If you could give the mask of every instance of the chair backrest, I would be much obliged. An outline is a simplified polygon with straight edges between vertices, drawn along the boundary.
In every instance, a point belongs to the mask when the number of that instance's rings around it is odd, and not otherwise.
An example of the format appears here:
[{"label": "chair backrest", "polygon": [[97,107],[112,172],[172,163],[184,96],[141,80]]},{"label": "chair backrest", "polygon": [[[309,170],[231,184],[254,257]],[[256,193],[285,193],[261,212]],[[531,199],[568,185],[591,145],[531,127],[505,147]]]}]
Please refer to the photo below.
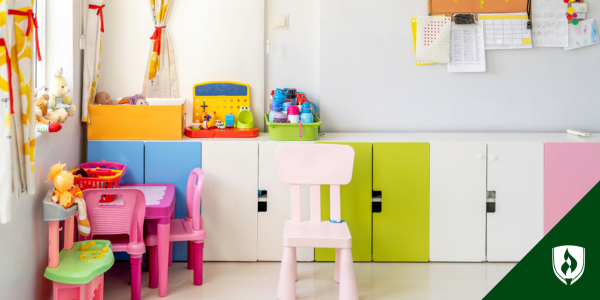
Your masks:
[{"label": "chair backrest", "polygon": [[340,185],[348,184],[352,178],[353,166],[355,153],[352,147],[345,145],[317,144],[298,144],[279,146],[276,151],[276,157],[279,177],[282,182],[291,184],[291,221],[301,221],[301,201],[300,188],[302,184],[310,185],[310,196],[311,222],[321,222],[320,203],[320,185],[330,185],[330,220],[341,221],[340,202]]},{"label": "chair backrest", "polygon": [[203,170],[199,168],[196,168],[192,170],[188,179],[186,196],[187,210],[187,217],[192,219],[193,230],[197,231],[202,228],[200,213],[201,200],[204,177],[205,176]]},{"label": "chair backrest", "polygon": [[[91,227],[91,234],[86,238],[90,239],[96,235],[116,235],[125,234],[129,235],[130,243],[135,242],[143,242],[143,228],[146,206],[146,201],[143,192],[137,189],[131,188],[116,188],[114,189],[89,189],[83,191],[83,195],[86,202],[88,216]],[[101,206],[100,202],[102,195],[121,195],[123,202],[123,206]]]}]

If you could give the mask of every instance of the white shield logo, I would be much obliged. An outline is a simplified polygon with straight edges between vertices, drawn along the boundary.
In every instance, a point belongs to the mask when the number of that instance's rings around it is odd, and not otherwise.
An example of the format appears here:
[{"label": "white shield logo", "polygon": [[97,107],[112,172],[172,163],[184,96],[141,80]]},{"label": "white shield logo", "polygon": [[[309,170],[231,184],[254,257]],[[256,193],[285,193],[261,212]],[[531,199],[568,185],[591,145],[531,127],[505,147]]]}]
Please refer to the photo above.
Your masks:
[{"label": "white shield logo", "polygon": [[552,248],[552,260],[554,273],[561,281],[567,285],[571,285],[579,279],[583,273],[585,268],[585,250],[583,247],[568,245]]}]

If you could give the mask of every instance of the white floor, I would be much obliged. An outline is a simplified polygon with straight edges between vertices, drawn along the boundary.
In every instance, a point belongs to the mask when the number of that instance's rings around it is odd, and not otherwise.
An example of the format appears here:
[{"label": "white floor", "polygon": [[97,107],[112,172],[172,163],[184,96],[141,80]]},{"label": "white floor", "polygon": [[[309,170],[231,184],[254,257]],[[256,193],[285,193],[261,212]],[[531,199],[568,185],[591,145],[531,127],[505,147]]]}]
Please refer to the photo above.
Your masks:
[{"label": "white floor", "polygon": [[[458,299],[462,300],[481,299],[514,267],[515,263],[354,263],[360,300],[391,299],[397,300],[404,299]],[[228,299],[259,300],[276,299],[276,294],[280,264],[275,262],[232,263],[204,262],[204,284],[200,286],[193,286],[193,272],[187,269],[187,263],[173,263],[169,270],[168,296],[164,298],[158,297],[158,289],[148,289],[148,273],[144,270],[142,285],[142,299],[215,299],[223,300]],[[338,286],[333,280],[334,263],[298,263],[297,299],[338,299]],[[129,270],[129,262],[117,262],[105,275],[105,299],[113,300],[130,299]]]}]

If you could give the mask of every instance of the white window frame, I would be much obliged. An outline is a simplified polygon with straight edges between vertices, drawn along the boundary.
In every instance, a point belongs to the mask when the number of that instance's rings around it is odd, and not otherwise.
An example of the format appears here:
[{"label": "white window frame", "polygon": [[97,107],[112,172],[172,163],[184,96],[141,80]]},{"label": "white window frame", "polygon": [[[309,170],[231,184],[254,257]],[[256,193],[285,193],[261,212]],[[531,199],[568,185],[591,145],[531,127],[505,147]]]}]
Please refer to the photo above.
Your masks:
[{"label": "white window frame", "polygon": [[[38,27],[38,31],[39,45],[35,44],[35,36],[33,39],[34,46],[33,50],[35,62],[35,81],[34,83],[36,91],[42,87],[46,88],[45,76],[46,74],[45,62],[44,58],[46,57],[45,53],[46,29],[46,1],[42,0],[37,0],[34,5],[35,14],[37,19]],[[37,47],[39,47],[42,61],[38,61],[37,54]]]}]

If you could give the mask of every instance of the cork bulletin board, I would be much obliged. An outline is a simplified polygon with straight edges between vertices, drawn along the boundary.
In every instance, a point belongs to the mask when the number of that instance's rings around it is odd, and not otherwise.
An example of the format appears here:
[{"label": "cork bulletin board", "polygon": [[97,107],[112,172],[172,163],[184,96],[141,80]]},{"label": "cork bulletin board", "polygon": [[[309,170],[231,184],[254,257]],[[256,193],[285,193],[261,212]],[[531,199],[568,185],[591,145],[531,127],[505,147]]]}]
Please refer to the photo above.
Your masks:
[{"label": "cork bulletin board", "polygon": [[429,12],[433,15],[442,14],[465,13],[508,13],[527,12],[528,0],[429,0]]}]

